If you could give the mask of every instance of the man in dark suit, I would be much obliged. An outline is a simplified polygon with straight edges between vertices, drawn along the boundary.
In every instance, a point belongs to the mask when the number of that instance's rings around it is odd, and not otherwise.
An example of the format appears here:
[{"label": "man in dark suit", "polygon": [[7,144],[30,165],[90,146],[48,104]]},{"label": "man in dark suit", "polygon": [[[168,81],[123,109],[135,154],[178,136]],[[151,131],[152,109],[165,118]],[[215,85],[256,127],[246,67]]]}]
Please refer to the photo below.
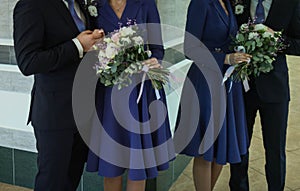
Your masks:
[{"label": "man in dark suit", "polygon": [[[286,41],[289,46],[285,51],[279,54],[273,64],[274,68],[270,73],[262,74],[257,78],[250,78],[250,91],[245,94],[245,102],[249,140],[251,140],[255,118],[258,110],[260,115],[266,159],[265,169],[268,186],[268,190],[273,191],[284,190],[286,170],[286,157],[285,153],[286,143],[286,135],[290,95],[289,90],[288,70],[286,58],[286,54],[296,55],[300,55],[300,0],[291,0],[287,1],[283,0],[243,0],[244,12],[236,16],[239,24],[247,23],[250,17],[255,19],[257,23],[262,23],[269,27],[271,31],[283,31]],[[231,165],[230,189],[233,191],[240,191],[249,190],[248,175],[248,170],[249,154],[243,157],[241,163]]]},{"label": "man in dark suit", "polygon": [[88,51],[95,42],[104,36],[101,30],[90,31],[86,29],[92,29],[92,21],[96,21],[95,14],[90,14],[85,9],[84,1],[80,2],[74,2],[74,0],[20,0],[17,4],[14,10],[14,39],[16,56],[19,68],[24,75],[34,75],[34,83],[32,91],[32,96],[30,112],[28,122],[32,122],[37,143],[38,157],[38,171],[35,181],[35,191],[75,191],[79,183],[82,173],[87,154],[88,149],[81,138],[76,127],[72,110],[72,88],[76,70],[80,62],[84,52]]}]

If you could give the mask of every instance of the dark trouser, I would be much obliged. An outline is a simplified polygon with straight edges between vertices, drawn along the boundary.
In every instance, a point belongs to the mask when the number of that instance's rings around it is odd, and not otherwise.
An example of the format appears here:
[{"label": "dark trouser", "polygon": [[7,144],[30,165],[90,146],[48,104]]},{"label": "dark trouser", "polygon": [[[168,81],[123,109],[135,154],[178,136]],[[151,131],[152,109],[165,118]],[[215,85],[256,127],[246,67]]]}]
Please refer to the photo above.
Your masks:
[{"label": "dark trouser", "polygon": [[[252,136],[253,132],[253,128],[257,111],[259,111],[261,120],[261,124],[263,137],[263,143],[265,150],[266,163],[265,166],[266,177],[269,191],[284,191],[286,168],[286,157],[285,153],[286,141],[286,134],[289,102],[288,101],[280,103],[265,103],[261,102],[256,92],[252,91],[245,95],[245,103],[247,120],[248,132],[250,143]],[[238,164],[233,164],[230,166],[231,174],[230,183],[229,183],[231,191],[244,191],[249,190],[248,173],[249,154],[242,157],[242,162]]]},{"label": "dark trouser", "polygon": [[81,138],[79,133],[71,130],[47,131],[40,131],[35,129],[35,134],[37,142],[38,156],[38,172],[36,176],[35,183],[35,191],[75,191],[80,181],[83,170],[84,164],[86,160],[88,151],[87,147]]}]

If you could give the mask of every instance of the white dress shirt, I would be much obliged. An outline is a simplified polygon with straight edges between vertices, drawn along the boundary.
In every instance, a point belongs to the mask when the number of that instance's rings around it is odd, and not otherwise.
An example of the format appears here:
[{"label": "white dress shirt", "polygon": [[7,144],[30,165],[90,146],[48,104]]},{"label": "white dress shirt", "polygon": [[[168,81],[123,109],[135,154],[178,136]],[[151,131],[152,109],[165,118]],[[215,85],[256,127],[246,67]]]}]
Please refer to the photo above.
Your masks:
[{"label": "white dress shirt", "polygon": [[[76,12],[79,17],[83,22],[86,26],[86,20],[84,15],[82,11],[81,11],[79,6],[77,2],[75,0],[74,4],[74,8]],[[75,44],[77,48],[79,53],[79,57],[81,58],[83,57],[83,53],[84,51],[82,46],[80,42],[77,38],[73,38],[75,39],[72,39]],[[68,4],[66,0],[62,0],[67,7],[68,7]]]},{"label": "white dress shirt", "polygon": [[[262,3],[264,7],[265,17],[265,21],[269,13],[270,7],[271,9],[272,0],[264,0]],[[254,19],[256,11],[257,3],[258,5],[258,0],[251,0],[250,10],[251,18]]]}]

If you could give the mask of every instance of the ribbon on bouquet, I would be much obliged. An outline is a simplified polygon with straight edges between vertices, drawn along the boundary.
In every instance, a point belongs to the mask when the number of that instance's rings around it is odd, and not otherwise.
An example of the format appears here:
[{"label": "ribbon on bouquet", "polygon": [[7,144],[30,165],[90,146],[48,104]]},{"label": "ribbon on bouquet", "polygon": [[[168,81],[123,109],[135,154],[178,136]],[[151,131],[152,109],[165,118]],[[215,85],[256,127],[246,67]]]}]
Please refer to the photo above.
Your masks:
[{"label": "ribbon on bouquet", "polygon": [[[226,71],[224,75],[223,82],[222,80],[222,84],[223,86],[226,81],[227,81],[234,71],[236,66],[230,66]],[[230,85],[230,87],[228,93],[231,91],[232,87],[233,83],[232,85],[233,82],[231,80]]]},{"label": "ribbon on bouquet", "polygon": [[[225,73],[224,76],[222,83],[223,86],[224,84],[232,74],[234,71],[236,66],[232,66],[228,68]],[[247,79],[244,79],[243,81],[243,85],[245,92],[248,92],[250,89],[250,87]],[[232,88],[233,83],[231,80],[230,85],[230,87],[228,92],[230,92]],[[250,63],[250,60],[249,61]]]},{"label": "ribbon on bouquet", "polygon": [[[234,66],[232,66],[227,69],[224,75],[223,81],[222,82],[222,86],[225,83],[232,74],[234,72],[236,65]],[[243,81],[243,85],[245,92],[248,92],[250,89],[249,82],[248,84],[248,79],[244,79]],[[245,53],[246,51],[245,47],[243,46],[238,46],[233,49],[237,52],[240,52]],[[232,88],[232,83],[233,83],[231,80],[229,91],[230,92]],[[249,58],[248,62],[249,64],[251,60]]]},{"label": "ribbon on bouquet", "polygon": [[[149,72],[149,67],[145,65],[144,65],[142,69],[142,70],[144,73],[142,79],[141,85],[138,97],[136,101],[137,103],[138,104],[141,98],[143,92],[144,86],[145,81],[148,70]],[[155,91],[156,98],[158,101],[161,97],[159,92],[156,88]]]}]

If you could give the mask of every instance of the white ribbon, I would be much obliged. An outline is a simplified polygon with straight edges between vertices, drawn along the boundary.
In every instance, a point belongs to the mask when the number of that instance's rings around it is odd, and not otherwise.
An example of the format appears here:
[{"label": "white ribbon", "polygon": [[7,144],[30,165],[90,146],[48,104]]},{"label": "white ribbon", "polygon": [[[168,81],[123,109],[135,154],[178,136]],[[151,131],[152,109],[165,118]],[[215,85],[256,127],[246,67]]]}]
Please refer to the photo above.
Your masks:
[{"label": "white ribbon", "polygon": [[222,80],[222,85],[224,85],[224,84],[232,74],[234,72],[235,66],[230,66],[226,71],[224,75],[223,82]]},{"label": "white ribbon", "polygon": [[250,89],[250,87],[247,79],[245,79],[244,81],[243,79],[243,84],[245,92],[248,92]]},{"label": "white ribbon", "polygon": [[238,46],[233,49],[237,52],[240,52],[245,53],[246,51],[245,47],[243,46]]},{"label": "white ribbon", "polygon": [[[234,72],[235,66],[232,66],[228,68],[225,73],[224,76],[222,84],[223,85],[228,79],[232,74]],[[250,89],[250,87],[247,79],[244,79],[243,82],[243,84],[245,92],[248,92]],[[246,51],[245,47],[243,46],[238,46],[233,49],[237,52],[240,52],[245,53]],[[230,92],[232,88],[232,81],[230,85],[229,92]],[[249,57],[248,63],[250,63],[251,59]]]},{"label": "white ribbon", "polygon": [[[149,67],[145,65],[144,65],[142,69],[142,70],[144,73],[142,79],[141,85],[138,97],[136,103],[137,101],[137,105],[138,104],[141,98],[143,91],[145,81],[148,70],[149,72]],[[161,97],[159,92],[156,88],[155,91],[156,98],[158,101]]]}]

